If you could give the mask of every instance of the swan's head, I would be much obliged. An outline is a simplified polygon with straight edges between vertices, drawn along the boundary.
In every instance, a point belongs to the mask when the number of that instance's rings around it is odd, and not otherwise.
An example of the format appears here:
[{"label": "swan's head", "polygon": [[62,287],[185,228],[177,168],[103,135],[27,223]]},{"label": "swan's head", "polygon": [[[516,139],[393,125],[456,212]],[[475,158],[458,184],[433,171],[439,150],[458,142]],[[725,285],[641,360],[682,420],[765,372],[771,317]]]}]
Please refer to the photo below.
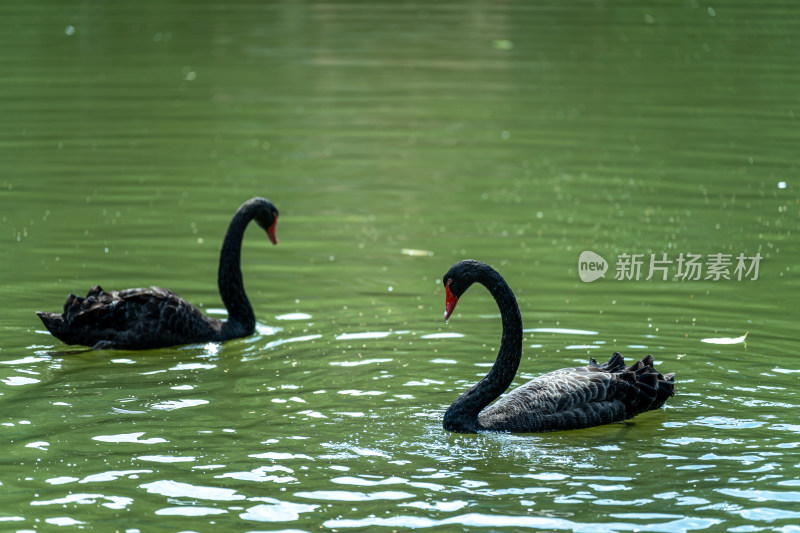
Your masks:
[{"label": "swan's head", "polygon": [[268,237],[273,244],[277,244],[278,240],[276,234],[276,227],[279,214],[277,209],[269,200],[262,198],[253,199],[257,202],[259,209],[255,217],[256,222],[266,231]]},{"label": "swan's head", "polygon": [[446,292],[446,302],[444,316],[446,322],[453,312],[460,297],[477,279],[480,262],[472,260],[464,260],[453,265],[443,277],[442,281]]}]

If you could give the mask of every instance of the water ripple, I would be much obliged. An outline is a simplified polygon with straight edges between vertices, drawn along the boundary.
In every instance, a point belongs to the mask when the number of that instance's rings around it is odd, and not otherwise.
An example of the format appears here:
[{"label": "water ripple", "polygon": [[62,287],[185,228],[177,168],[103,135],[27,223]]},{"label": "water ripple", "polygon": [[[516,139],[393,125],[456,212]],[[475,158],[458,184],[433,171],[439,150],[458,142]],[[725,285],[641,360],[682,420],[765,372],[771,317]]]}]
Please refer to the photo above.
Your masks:
[{"label": "water ripple", "polygon": [[151,470],[122,470],[120,471],[110,471],[89,475],[83,478],[79,483],[93,483],[113,481],[122,478],[137,479],[139,474],[147,473],[151,473]]},{"label": "water ripple", "polygon": [[326,490],[318,490],[320,491],[298,492],[294,495],[301,498],[314,500],[352,502],[361,501],[394,500],[400,500],[415,497],[411,493],[399,491],[382,491],[371,493],[348,491]]},{"label": "water ripple", "polygon": [[371,332],[349,333],[343,333],[336,336],[336,340],[343,340],[366,339],[374,339],[383,338],[387,337],[393,333],[389,331],[383,332]]},{"label": "water ripple", "polygon": [[102,506],[107,508],[121,510],[134,503],[132,498],[117,496],[108,496],[97,493],[74,493],[61,498],[56,498],[49,500],[32,500],[29,505],[38,506],[56,505],[61,506],[69,504],[77,504],[81,505],[94,504],[100,501]]},{"label": "water ripple", "polygon": [[285,522],[298,520],[301,513],[310,513],[317,509],[320,505],[310,504],[302,504],[283,501],[271,498],[252,498],[251,500],[267,502],[255,506],[248,509],[239,515],[241,519],[263,522]]},{"label": "water ripple", "polygon": [[227,510],[200,506],[181,506],[177,507],[169,507],[156,510],[154,514],[161,516],[192,516],[190,517],[207,516],[223,514],[228,512]]},{"label": "water ripple", "polygon": [[545,333],[552,333],[570,335],[598,335],[600,332],[595,331],[575,329],[559,328],[527,328],[523,329],[524,333],[532,332]]},{"label": "water ripple", "polygon": [[199,399],[183,399],[181,400],[169,400],[151,405],[151,408],[159,410],[174,410],[189,407],[191,407],[208,404],[210,401]]},{"label": "water ripple", "polygon": [[725,495],[748,499],[748,501],[761,502],[769,501],[782,502],[800,502],[800,492],[796,491],[773,491],[761,489],[746,489],[724,488],[715,489],[715,491]]},{"label": "water ripple", "polygon": [[266,475],[272,472],[294,473],[293,469],[280,465],[264,466],[245,472],[232,472],[218,475],[214,477],[219,479],[230,478],[245,481],[285,483],[296,481],[295,476]]},{"label": "water ripple", "polygon": [[132,432],[134,433],[129,433],[110,435],[100,435],[92,437],[92,440],[102,441],[100,442],[120,443],[125,442],[129,443],[152,444],[168,442],[165,439],[158,437],[139,440],[146,432]]},{"label": "water ripple", "polygon": [[366,365],[378,363],[390,362],[394,360],[390,358],[374,358],[370,359],[351,361],[333,361],[328,364],[332,366],[351,367]]},{"label": "water ripple", "polygon": [[417,529],[456,525],[494,530],[501,527],[532,528],[542,530],[570,530],[582,533],[616,531],[658,531],[679,533],[711,527],[722,522],[716,519],[683,518],[666,522],[645,524],[637,523],[578,523],[566,519],[541,516],[525,516],[489,515],[477,513],[469,513],[439,520],[413,516],[398,516],[387,518],[370,517],[361,519],[335,519],[324,522],[323,527],[338,528],[398,527]]},{"label": "water ripple", "polygon": [[23,376],[11,376],[7,378],[0,379],[0,381],[9,386],[19,386],[32,384],[41,382],[39,379],[31,378]]},{"label": "water ripple", "polygon": [[422,339],[441,339],[458,338],[466,336],[460,333],[450,332],[443,332],[439,333],[427,334],[420,337]]},{"label": "water ripple", "polygon": [[199,499],[221,501],[233,501],[247,499],[244,495],[238,494],[236,490],[216,487],[202,486],[170,480],[160,480],[140,485],[140,487],[151,493],[173,498],[178,497],[185,497],[195,499]]},{"label": "water ripple", "polygon": [[264,347],[264,349],[269,349],[277,347],[288,343],[303,342],[318,339],[323,336],[320,334],[314,334],[310,335],[307,335],[284,339],[280,339],[267,343]]},{"label": "water ripple", "polygon": [[[771,508],[759,507],[757,508],[737,510],[736,513],[744,519],[762,522],[772,522],[778,520],[794,520],[796,521],[800,519],[800,512]],[[792,531],[794,530],[785,529],[782,531]]]},{"label": "water ripple", "polygon": [[250,454],[249,457],[279,461],[293,459],[298,459],[313,460],[313,458],[308,455],[302,454],[296,454],[284,452],[266,452],[264,453],[254,454]]},{"label": "water ripple", "polygon": [[312,316],[306,313],[298,312],[288,313],[276,316],[275,318],[278,320],[290,321],[295,320],[307,320],[312,318]]},{"label": "water ripple", "polygon": [[144,455],[133,457],[133,459],[137,460],[164,463],[194,462],[196,460],[194,456],[179,456],[157,455]]},{"label": "water ripple", "polygon": [[374,486],[392,484],[404,483],[408,481],[403,478],[393,476],[388,478],[370,480],[372,479],[365,479],[361,477],[347,476],[341,476],[343,477],[332,478],[330,481],[337,484],[341,484],[357,486]]}]

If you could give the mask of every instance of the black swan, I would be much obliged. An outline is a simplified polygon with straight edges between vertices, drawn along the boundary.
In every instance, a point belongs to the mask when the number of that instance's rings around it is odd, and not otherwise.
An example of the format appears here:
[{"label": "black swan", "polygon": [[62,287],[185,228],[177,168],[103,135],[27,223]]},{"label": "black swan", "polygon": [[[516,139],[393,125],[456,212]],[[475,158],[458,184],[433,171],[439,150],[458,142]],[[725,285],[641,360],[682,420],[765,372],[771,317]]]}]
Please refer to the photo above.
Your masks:
[{"label": "black swan", "polygon": [[449,318],[462,294],[475,282],[481,283],[490,291],[500,309],[502,322],[502,337],[500,349],[493,367],[484,378],[453,402],[444,415],[443,426],[445,430],[462,433],[473,433],[482,430],[525,433],[585,428],[625,420],[643,412],[661,407],[674,392],[674,374],[662,375],[653,368],[653,356],[649,355],[627,368],[622,356],[615,352],[606,364],[600,365],[593,359],[584,367],[560,369],[538,377],[510,392],[493,404],[489,404],[501,395],[513,381],[520,362],[523,333],[520,311],[513,293],[501,275],[488,265],[474,260],[464,260],[452,266],[442,279],[446,292],[445,321]]},{"label": "black swan", "polygon": [[228,311],[228,320],[224,321],[208,317],[194,306],[169,290],[156,287],[107,292],[95,285],[84,299],[71,293],[66,300],[63,314],[43,312],[36,312],[51,334],[65,343],[91,346],[96,349],[118,349],[141,350],[199,342],[222,341],[251,335],[255,329],[255,316],[244,289],[240,263],[241,245],[245,229],[253,218],[265,230],[271,242],[277,245],[276,228],[279,210],[265,198],[252,198],[240,206],[230,223],[222,246],[218,274],[218,288],[224,304]]}]

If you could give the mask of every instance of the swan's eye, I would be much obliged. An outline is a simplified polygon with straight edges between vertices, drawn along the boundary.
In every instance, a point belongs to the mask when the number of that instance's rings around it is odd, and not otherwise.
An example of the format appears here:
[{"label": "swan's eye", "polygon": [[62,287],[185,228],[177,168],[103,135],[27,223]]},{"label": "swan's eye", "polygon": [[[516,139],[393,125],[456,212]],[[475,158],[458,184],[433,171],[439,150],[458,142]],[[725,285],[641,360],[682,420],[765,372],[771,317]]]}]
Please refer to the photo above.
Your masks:
[{"label": "swan's eye", "polygon": [[451,279],[453,278],[448,278],[447,283],[446,281],[446,286],[449,287],[453,280]]}]

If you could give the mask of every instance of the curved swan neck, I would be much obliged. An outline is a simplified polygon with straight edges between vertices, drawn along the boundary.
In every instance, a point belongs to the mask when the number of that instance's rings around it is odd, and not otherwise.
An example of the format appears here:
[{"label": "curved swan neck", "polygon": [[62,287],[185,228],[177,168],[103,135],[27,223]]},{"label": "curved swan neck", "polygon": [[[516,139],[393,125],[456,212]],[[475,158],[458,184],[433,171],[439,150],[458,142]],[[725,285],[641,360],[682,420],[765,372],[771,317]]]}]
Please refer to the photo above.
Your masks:
[{"label": "curved swan neck", "polygon": [[479,264],[476,268],[475,281],[485,286],[493,296],[500,310],[502,322],[502,335],[500,348],[494,364],[488,374],[479,382],[459,397],[450,407],[445,414],[443,422],[445,429],[457,432],[473,432],[480,429],[477,418],[480,411],[504,392],[513,381],[520,363],[523,334],[521,316],[515,296],[508,285],[499,273],[487,265]]},{"label": "curved swan neck", "polygon": [[255,328],[255,317],[250,303],[244,289],[243,278],[241,270],[241,245],[245,230],[250,221],[255,217],[258,208],[249,200],[237,210],[228,228],[221,250],[218,274],[218,287],[223,302],[228,312],[228,319],[222,327],[223,336],[227,338],[231,336],[240,336],[252,333]]}]

